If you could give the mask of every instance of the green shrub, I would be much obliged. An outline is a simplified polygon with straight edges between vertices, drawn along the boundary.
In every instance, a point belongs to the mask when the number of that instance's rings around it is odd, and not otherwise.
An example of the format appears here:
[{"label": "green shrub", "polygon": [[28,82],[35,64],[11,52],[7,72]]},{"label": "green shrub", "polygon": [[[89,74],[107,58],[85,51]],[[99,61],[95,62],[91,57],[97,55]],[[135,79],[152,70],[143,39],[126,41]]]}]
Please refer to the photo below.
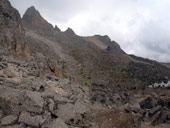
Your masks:
[{"label": "green shrub", "polygon": [[65,74],[64,79],[68,79],[68,75],[67,77]]},{"label": "green shrub", "polygon": [[132,86],[131,85],[130,90],[136,90],[137,88],[137,86]]},{"label": "green shrub", "polygon": [[84,83],[85,86],[89,86],[89,83],[87,82]]},{"label": "green shrub", "polygon": [[4,112],[0,109],[0,117],[1,119],[4,115]]},{"label": "green shrub", "polygon": [[41,72],[38,72],[37,77],[40,77],[41,76]]}]

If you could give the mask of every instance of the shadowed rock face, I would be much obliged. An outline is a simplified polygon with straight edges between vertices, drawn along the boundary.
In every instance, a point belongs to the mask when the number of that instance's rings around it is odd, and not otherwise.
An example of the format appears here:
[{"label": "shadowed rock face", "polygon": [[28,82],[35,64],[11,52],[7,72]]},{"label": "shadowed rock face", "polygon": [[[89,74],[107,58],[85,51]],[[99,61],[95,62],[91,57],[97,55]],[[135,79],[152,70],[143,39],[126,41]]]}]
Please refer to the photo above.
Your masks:
[{"label": "shadowed rock face", "polygon": [[18,57],[22,57],[27,55],[28,56],[30,55],[28,45],[26,44],[25,37],[25,33],[22,26],[21,21],[20,15],[19,14],[17,10],[11,6],[10,2],[7,0],[1,0],[0,3],[0,47],[3,47],[3,50],[7,52],[4,52],[7,54],[14,55]]}]

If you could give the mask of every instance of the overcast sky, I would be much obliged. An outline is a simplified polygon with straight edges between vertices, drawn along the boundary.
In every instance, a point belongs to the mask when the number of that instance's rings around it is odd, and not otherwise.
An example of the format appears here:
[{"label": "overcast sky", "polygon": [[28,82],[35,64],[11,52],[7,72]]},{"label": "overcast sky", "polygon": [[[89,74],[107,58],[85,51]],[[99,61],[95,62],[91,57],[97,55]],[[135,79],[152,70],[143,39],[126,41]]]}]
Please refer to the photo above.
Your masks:
[{"label": "overcast sky", "polygon": [[21,15],[22,16],[27,8],[33,5],[41,14],[45,19],[54,25],[57,25],[61,30],[65,30],[69,27],[73,29],[78,35],[85,36],[95,35],[96,34],[107,35],[113,40],[117,41],[120,45],[123,50],[130,54],[134,54],[140,56],[149,58],[164,62],[170,62],[170,0],[10,0],[13,6],[18,9]]}]

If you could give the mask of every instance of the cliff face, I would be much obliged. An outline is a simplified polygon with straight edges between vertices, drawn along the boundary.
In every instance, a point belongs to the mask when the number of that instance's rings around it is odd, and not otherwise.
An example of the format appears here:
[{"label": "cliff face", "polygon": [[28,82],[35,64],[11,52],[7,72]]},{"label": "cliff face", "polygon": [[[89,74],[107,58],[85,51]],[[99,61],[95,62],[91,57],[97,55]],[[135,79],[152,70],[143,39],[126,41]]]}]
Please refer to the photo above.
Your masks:
[{"label": "cliff face", "polygon": [[25,40],[25,33],[23,29],[23,27],[21,23],[21,19],[19,14],[17,10],[11,6],[10,2],[7,0],[1,0],[0,3],[0,47],[3,47],[3,51],[6,51],[3,53],[6,53],[10,55],[13,55],[17,57],[23,57],[25,56],[29,57],[30,55],[28,46]]}]

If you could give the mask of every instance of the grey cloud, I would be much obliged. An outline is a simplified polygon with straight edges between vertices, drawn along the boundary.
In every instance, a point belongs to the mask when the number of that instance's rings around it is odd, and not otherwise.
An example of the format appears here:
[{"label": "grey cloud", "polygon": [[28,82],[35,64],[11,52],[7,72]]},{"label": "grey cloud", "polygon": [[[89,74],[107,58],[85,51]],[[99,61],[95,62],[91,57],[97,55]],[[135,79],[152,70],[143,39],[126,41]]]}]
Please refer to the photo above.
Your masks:
[{"label": "grey cloud", "polygon": [[[167,56],[170,56],[170,31],[169,26],[168,28],[169,23],[160,22],[159,20],[157,21],[150,21],[149,23],[145,23],[141,29],[139,31],[137,36],[136,37],[136,41],[135,39],[133,44],[135,44],[135,41],[138,42],[139,42],[138,45],[145,48],[144,53],[140,53],[136,51],[137,54],[141,56],[143,56],[145,53],[146,58],[148,56],[154,58],[151,56],[155,56],[155,60],[156,59],[160,61],[165,61],[170,62],[170,57]],[[135,47],[134,48],[135,50]]]}]

